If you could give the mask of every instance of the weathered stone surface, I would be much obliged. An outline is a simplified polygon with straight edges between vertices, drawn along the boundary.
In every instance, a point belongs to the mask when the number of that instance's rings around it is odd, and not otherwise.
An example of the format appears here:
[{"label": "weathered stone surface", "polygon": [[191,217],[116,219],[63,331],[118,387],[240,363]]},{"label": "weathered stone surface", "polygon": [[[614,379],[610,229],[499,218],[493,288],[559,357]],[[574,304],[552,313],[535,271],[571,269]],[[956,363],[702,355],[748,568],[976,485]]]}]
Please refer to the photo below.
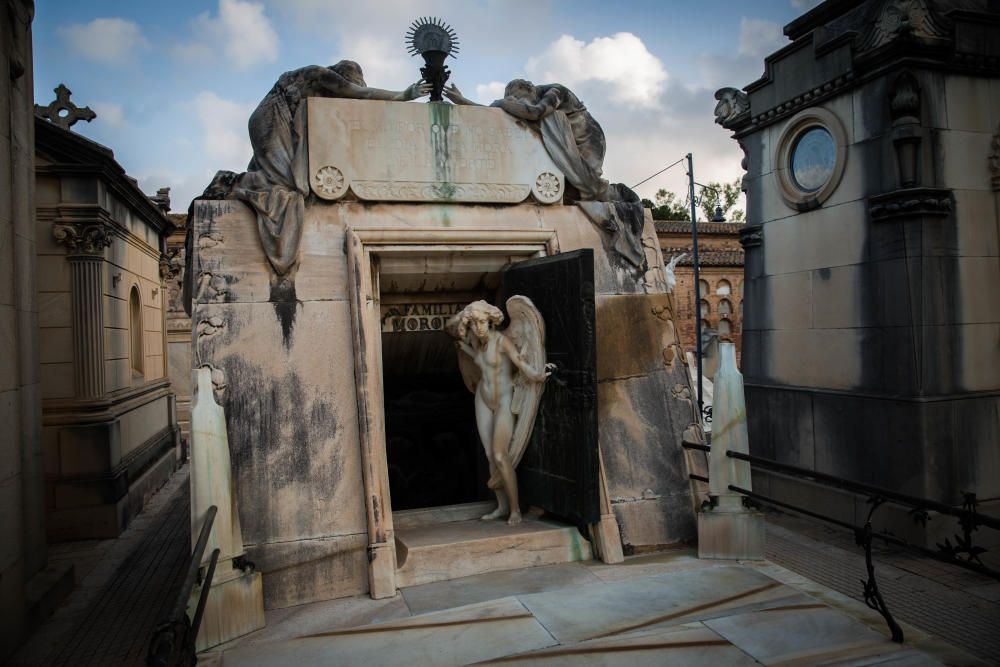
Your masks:
[{"label": "weathered stone surface", "polygon": [[[252,544],[361,533],[366,530],[360,466],[356,446],[358,436],[349,305],[342,301],[296,303],[297,314],[287,347],[272,304],[199,305],[193,315],[197,334],[196,363],[209,365],[222,373],[213,378],[226,414],[239,508],[245,543]],[[316,345],[320,331],[325,344]]]},{"label": "weathered stone surface", "polygon": [[549,204],[561,202],[565,178],[549,157],[539,137],[501,109],[443,104],[405,104],[368,100],[311,98],[308,103],[309,180],[314,193],[324,199],[340,199],[349,189],[360,199],[374,201],[427,201],[519,204],[533,194],[538,201]]},{"label": "weathered stone surface", "polygon": [[596,297],[597,355],[597,376],[598,382],[625,378],[652,373],[674,365],[683,365],[678,340],[674,326],[670,297],[665,294],[636,295],[600,295]]}]

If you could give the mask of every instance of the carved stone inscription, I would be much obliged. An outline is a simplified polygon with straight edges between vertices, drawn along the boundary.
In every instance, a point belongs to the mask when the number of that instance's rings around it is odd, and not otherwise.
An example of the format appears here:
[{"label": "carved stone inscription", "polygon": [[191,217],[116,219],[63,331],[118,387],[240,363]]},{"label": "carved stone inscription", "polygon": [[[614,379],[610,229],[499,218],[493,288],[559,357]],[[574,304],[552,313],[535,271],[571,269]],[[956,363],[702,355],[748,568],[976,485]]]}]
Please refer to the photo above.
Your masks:
[{"label": "carved stone inscription", "polygon": [[308,103],[310,183],[317,196],[331,200],[339,199],[350,189],[359,199],[377,201],[432,201],[518,203],[532,196],[541,203],[551,204],[561,202],[565,178],[549,158],[539,137],[502,110],[486,107],[454,106],[442,103],[424,104],[324,98],[309,98]]},{"label": "carved stone inscription", "polygon": [[462,303],[414,303],[408,304],[382,305],[381,310],[382,333],[391,333],[444,330],[445,325],[452,316],[461,311],[466,304]]}]

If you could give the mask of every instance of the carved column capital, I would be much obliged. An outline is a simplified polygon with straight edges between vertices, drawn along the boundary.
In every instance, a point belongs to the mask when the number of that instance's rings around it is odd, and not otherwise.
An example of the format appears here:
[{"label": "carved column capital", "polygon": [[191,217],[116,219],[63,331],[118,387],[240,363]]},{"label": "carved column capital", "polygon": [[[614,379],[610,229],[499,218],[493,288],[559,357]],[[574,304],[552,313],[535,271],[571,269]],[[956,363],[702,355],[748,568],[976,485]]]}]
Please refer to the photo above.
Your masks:
[{"label": "carved column capital", "polygon": [[53,235],[57,243],[66,246],[68,256],[92,256],[101,257],[105,248],[111,245],[113,238],[113,233],[108,227],[101,223],[54,223],[53,228]]}]

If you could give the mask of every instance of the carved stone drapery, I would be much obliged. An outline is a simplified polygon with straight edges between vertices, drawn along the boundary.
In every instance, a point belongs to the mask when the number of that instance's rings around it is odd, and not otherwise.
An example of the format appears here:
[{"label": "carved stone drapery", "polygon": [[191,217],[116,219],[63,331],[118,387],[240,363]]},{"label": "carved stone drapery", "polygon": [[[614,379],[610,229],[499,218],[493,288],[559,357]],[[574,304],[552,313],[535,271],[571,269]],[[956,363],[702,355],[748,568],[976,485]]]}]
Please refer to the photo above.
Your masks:
[{"label": "carved stone drapery", "polygon": [[66,247],[68,261],[71,267],[71,305],[75,395],[83,400],[101,398],[105,392],[104,369],[103,267],[104,259],[104,249],[111,245],[113,234],[108,227],[100,223],[57,223],[52,226],[55,240]]}]

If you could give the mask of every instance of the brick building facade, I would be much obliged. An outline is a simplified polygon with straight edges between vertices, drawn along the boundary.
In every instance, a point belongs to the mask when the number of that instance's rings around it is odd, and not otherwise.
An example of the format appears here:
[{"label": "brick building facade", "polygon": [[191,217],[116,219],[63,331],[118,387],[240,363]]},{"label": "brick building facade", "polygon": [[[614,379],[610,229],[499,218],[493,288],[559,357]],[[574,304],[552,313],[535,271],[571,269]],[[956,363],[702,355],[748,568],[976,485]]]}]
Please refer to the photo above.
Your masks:
[{"label": "brick building facade", "polygon": [[674,292],[677,322],[682,343],[687,351],[694,351],[696,346],[696,316],[701,315],[703,331],[730,338],[736,345],[738,361],[741,356],[744,252],[739,240],[741,224],[698,222],[699,254],[699,269],[701,284],[701,308],[695,309],[695,296],[691,233],[691,223],[687,221],[656,221],[655,227],[665,262],[682,253],[687,253],[674,270],[677,282]]}]

